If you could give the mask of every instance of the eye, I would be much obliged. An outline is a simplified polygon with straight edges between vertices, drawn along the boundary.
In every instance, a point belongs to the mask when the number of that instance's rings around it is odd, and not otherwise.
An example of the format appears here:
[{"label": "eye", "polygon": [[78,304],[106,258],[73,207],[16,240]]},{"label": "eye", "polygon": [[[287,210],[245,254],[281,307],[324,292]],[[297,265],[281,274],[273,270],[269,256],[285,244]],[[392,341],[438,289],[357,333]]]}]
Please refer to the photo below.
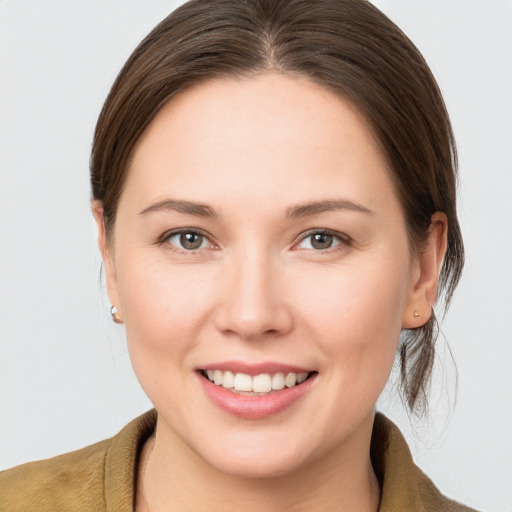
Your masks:
[{"label": "eye", "polygon": [[348,238],[340,234],[328,231],[315,231],[305,235],[296,246],[297,248],[304,249],[311,249],[319,251],[331,249],[343,243],[348,243]]},{"label": "eye", "polygon": [[175,232],[166,236],[163,241],[168,243],[179,249],[187,251],[193,251],[213,246],[206,236],[198,232],[190,230],[190,231]]}]

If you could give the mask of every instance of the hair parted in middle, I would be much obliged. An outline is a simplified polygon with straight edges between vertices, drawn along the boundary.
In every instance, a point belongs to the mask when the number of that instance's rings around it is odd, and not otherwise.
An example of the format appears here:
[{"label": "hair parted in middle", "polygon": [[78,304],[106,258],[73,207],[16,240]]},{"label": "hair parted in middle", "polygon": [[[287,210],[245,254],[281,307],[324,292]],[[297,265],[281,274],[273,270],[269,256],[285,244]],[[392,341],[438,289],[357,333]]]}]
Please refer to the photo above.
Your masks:
[{"label": "hair parted in middle", "polygon": [[[179,92],[196,84],[217,78],[242,77],[271,72],[304,77],[352,101],[369,121],[388,164],[406,220],[411,250],[420,252],[427,238],[432,216],[437,211],[444,212],[448,220],[448,245],[440,276],[439,289],[447,307],[461,275],[464,259],[463,244],[456,212],[456,184],[457,162],[455,143],[448,115],[438,86],[427,64],[415,46],[392,21],[366,0],[192,0],[179,7],[152,30],[133,52],[119,74],[104,105],[96,127],[91,158],[91,182],[93,198],[102,201],[107,238],[112,241],[118,204],[130,165],[130,158],[140,136],[161,108]],[[423,327],[402,331],[399,349],[403,394],[411,411],[422,412],[426,405],[426,395],[434,358],[437,323],[434,313]]]}]

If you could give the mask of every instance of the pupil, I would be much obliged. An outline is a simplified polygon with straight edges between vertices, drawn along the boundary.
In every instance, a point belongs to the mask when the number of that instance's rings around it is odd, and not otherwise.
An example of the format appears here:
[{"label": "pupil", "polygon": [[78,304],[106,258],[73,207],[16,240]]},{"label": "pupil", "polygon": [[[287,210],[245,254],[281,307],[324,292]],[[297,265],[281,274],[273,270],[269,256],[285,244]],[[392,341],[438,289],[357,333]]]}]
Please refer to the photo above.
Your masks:
[{"label": "pupil", "polygon": [[187,249],[192,249],[190,250],[196,249],[200,247],[202,242],[202,235],[195,233],[182,233],[180,237],[180,242],[183,247]]},{"label": "pupil", "polygon": [[313,234],[312,245],[315,249],[326,249],[331,247],[332,243],[332,235],[319,233],[314,235]]}]

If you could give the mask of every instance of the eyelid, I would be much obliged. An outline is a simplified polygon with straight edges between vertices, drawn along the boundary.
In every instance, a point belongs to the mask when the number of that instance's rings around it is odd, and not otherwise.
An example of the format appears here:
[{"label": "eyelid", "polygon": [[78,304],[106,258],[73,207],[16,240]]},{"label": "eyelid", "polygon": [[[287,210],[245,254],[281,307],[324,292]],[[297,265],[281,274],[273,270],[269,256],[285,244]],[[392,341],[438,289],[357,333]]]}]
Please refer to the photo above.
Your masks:
[{"label": "eyelid", "polygon": [[[185,233],[193,233],[202,236],[207,239],[211,247],[209,248],[216,248],[217,244],[212,241],[212,237],[206,232],[199,228],[178,228],[171,230],[167,231],[162,235],[158,238],[157,243],[160,246],[167,242],[172,236],[179,235]],[[189,250],[181,249],[179,247],[169,244],[174,250],[185,253],[190,254],[204,250],[204,249]]]},{"label": "eyelid", "polygon": [[[352,239],[347,235],[338,231],[336,231],[324,228],[313,228],[300,235],[297,240],[293,243],[292,248],[296,248],[298,244],[299,244],[305,240],[309,237],[315,234],[320,234],[329,235],[338,239],[339,239],[340,243],[346,245],[351,245]],[[335,246],[327,249],[320,250],[316,250],[313,252],[327,252],[336,248],[339,244]]]},{"label": "eyelid", "polygon": [[[347,235],[338,231],[324,228],[314,228],[308,230],[300,235],[292,245],[292,249],[309,237],[315,234],[322,234],[329,235],[338,239],[342,244],[351,245],[352,239]],[[185,233],[194,233],[202,236],[206,238],[210,244],[210,248],[217,248],[217,244],[211,240],[213,238],[210,234],[199,228],[177,228],[166,232],[158,238],[157,243],[158,245],[162,245],[168,241],[173,236]],[[205,249],[189,250],[181,249],[171,244],[168,244],[176,251],[189,254],[203,250]],[[334,247],[322,250],[317,250],[314,252],[327,252],[332,249],[335,249],[339,244]]]}]

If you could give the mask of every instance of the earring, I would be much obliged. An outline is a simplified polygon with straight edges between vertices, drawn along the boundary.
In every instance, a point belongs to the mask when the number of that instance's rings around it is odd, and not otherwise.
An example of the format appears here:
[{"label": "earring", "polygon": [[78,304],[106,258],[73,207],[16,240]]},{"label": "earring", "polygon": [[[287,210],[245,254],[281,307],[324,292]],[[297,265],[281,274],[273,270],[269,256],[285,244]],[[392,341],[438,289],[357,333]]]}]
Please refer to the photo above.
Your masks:
[{"label": "earring", "polygon": [[419,315],[418,311],[415,310],[413,314],[414,319],[415,318],[419,318],[420,317],[420,313]]},{"label": "earring", "polygon": [[121,319],[117,316],[118,310],[119,312],[117,305],[115,305],[115,304],[111,306],[110,311],[111,316],[113,321],[116,323],[123,323]]}]

